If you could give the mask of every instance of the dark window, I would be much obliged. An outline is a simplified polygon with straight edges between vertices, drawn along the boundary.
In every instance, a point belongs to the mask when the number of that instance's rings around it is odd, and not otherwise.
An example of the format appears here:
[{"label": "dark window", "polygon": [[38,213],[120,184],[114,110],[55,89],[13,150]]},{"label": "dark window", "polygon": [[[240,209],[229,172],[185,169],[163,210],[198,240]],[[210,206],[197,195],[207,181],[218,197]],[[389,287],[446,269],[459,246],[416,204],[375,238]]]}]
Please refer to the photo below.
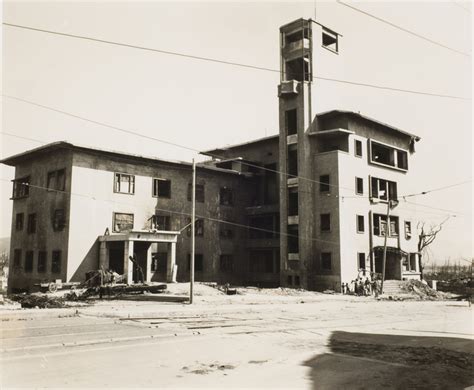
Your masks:
[{"label": "dark window", "polygon": [[290,225],[287,230],[288,234],[288,239],[287,237],[288,243],[288,253],[299,253],[299,230],[298,225]]},{"label": "dark window", "polygon": [[255,273],[274,273],[274,268],[273,251],[271,250],[251,250],[249,257],[249,271]]},{"label": "dark window", "polygon": [[167,198],[171,198],[171,181],[166,179],[159,179],[155,178],[157,179],[153,179],[153,197]]},{"label": "dark window", "polygon": [[249,238],[252,239],[275,238],[277,231],[278,233],[279,224],[275,221],[275,217],[272,215],[261,215],[249,217]]},{"label": "dark window", "polygon": [[33,266],[34,252],[32,251],[26,251],[25,256],[25,265],[24,269],[26,273],[31,273],[33,270]]},{"label": "dark window", "polygon": [[338,34],[324,27],[323,26],[322,33],[322,46],[326,48],[337,53],[338,51]]},{"label": "dark window", "polygon": [[412,234],[411,229],[411,222],[409,221],[405,221],[405,239],[409,240],[410,239]]},{"label": "dark window", "polygon": [[221,224],[220,229],[220,237],[224,239],[229,239],[233,238],[234,234],[234,232],[230,225],[226,226],[226,224]]},{"label": "dark window", "polygon": [[287,278],[287,283],[289,286],[293,285],[293,279],[292,275],[288,275]]},{"label": "dark window", "polygon": [[293,149],[295,150],[288,150],[288,170],[289,178],[292,176],[297,176],[298,174],[298,160],[297,149]]},{"label": "dark window", "polygon": [[319,186],[320,192],[329,192],[330,190],[330,176],[328,175],[321,175],[319,179]]},{"label": "dark window", "polygon": [[304,28],[290,33],[289,34],[285,34],[285,44],[288,45],[292,43],[297,42],[301,40],[304,38],[308,40],[311,34],[311,30],[307,28]]},{"label": "dark window", "polygon": [[285,112],[285,119],[286,123],[287,135],[290,135],[297,134],[297,111],[296,109],[292,109]]},{"label": "dark window", "polygon": [[406,170],[408,170],[408,161],[407,152],[405,151],[397,150],[397,167]]},{"label": "dark window", "polygon": [[34,213],[28,215],[27,226],[27,232],[31,234],[32,233],[36,233],[36,224],[37,222],[36,213]]},{"label": "dark window", "polygon": [[[202,219],[196,219],[195,224],[195,236],[203,236],[204,234],[204,220]],[[187,224],[189,225],[187,229],[187,234],[189,238],[191,235],[191,219],[189,218],[187,218]]]},{"label": "dark window", "polygon": [[225,187],[221,187],[220,190],[220,204],[223,205],[233,205],[233,191],[231,188]]},{"label": "dark window", "polygon": [[321,255],[321,268],[324,270],[331,270],[332,266],[332,262],[331,257],[332,257],[330,252],[322,252]]},{"label": "dark window", "polygon": [[362,157],[362,142],[359,140],[355,140],[355,156],[360,157]]},{"label": "dark window", "polygon": [[220,255],[220,270],[224,272],[232,272],[234,267],[233,258],[233,256],[232,255],[224,254],[222,255]]},{"label": "dark window", "polygon": [[[195,262],[194,267],[195,271],[203,271],[203,255],[201,254],[195,254]],[[188,270],[190,270],[191,259],[191,255],[189,253],[188,255]]]},{"label": "dark window", "polygon": [[153,215],[152,220],[153,228],[157,230],[168,231],[172,230],[171,229],[171,221],[170,216],[166,215]]},{"label": "dark window", "polygon": [[15,227],[17,231],[19,231],[23,230],[24,222],[24,213],[18,213],[16,214]]},{"label": "dark window", "polygon": [[128,174],[116,173],[114,175],[114,192],[118,193],[133,194],[135,193],[135,177],[136,176]]},{"label": "dark window", "polygon": [[37,273],[45,273],[47,268],[47,252],[45,251],[39,251],[38,254]]},{"label": "dark window", "polygon": [[60,231],[64,229],[66,225],[65,214],[64,209],[57,209],[54,211],[53,220],[53,230],[56,231]]},{"label": "dark window", "polygon": [[[196,202],[204,202],[205,197],[204,194],[204,185],[200,184],[196,184],[195,191],[195,198]],[[192,184],[189,184],[188,187],[188,200],[191,201],[192,199]]]},{"label": "dark window", "polygon": [[324,214],[320,214],[320,223],[321,231],[330,231],[331,229],[331,221],[329,212]]},{"label": "dark window", "polygon": [[371,161],[376,163],[399,168],[403,170],[408,170],[408,155],[406,151],[397,149],[371,141]]},{"label": "dark window", "polygon": [[359,233],[363,233],[365,231],[364,216],[362,215],[357,215],[357,232]]},{"label": "dark window", "polygon": [[298,192],[295,190],[290,189],[288,193],[288,215],[291,216],[297,216],[298,214]]},{"label": "dark window", "polygon": [[61,251],[59,250],[54,250],[56,251],[52,251],[52,255],[51,272],[55,274],[59,274],[61,271]]},{"label": "dark window", "polygon": [[398,236],[399,232],[398,219],[398,217],[390,217],[389,222],[390,220],[390,236]]},{"label": "dark window", "polygon": [[359,269],[364,269],[366,268],[366,264],[365,253],[358,253],[358,259]]},{"label": "dark window", "polygon": [[128,231],[133,230],[134,222],[134,214],[118,213],[113,213],[113,231],[116,232]]},{"label": "dark window", "polygon": [[361,178],[356,177],[356,194],[361,195],[363,195],[364,190],[363,187],[363,179]]},{"label": "dark window", "polygon": [[21,261],[22,253],[21,249],[14,249],[13,266],[16,268],[21,268]]},{"label": "dark window", "polygon": [[27,197],[29,196],[30,177],[23,177],[25,178],[15,179],[13,182],[13,192],[12,197],[13,199],[17,199]]},{"label": "dark window", "polygon": [[47,188],[50,190],[64,191],[65,189],[65,169],[60,169],[62,170],[59,170],[48,172],[47,179]]},{"label": "dark window", "polygon": [[310,72],[310,68],[309,64],[310,60],[308,55],[303,56],[286,62],[286,72],[284,76],[286,81],[290,80],[305,81],[311,81],[312,78]]},{"label": "dark window", "polygon": [[295,275],[294,280],[294,285],[296,286],[300,286],[300,279],[299,275]]}]

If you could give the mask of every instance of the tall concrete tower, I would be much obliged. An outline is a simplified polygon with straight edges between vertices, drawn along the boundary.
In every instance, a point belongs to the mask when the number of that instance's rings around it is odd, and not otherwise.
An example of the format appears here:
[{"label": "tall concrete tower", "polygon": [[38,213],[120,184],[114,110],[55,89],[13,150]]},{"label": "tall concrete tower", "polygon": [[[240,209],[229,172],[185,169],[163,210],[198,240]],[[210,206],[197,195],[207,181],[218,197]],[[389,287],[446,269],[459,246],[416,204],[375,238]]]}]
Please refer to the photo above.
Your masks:
[{"label": "tall concrete tower", "polygon": [[327,55],[334,56],[328,61],[334,61],[339,51],[339,34],[309,19],[299,19],[280,27],[280,59],[281,79],[278,87],[279,105],[279,135],[280,189],[280,282],[282,286],[312,288],[312,276],[314,272],[314,254],[318,242],[314,238],[315,214],[314,193],[317,180],[314,176],[314,162],[312,150],[316,141],[312,135],[317,131],[317,123],[314,119],[315,111],[314,72],[318,64],[315,60],[320,58],[327,64]]}]

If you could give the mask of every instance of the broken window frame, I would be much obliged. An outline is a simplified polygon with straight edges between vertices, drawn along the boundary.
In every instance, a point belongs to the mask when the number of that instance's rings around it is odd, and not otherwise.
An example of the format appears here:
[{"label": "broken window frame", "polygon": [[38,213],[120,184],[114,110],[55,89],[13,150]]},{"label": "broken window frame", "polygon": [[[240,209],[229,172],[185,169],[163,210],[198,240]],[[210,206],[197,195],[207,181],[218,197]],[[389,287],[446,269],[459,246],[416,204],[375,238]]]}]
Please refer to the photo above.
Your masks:
[{"label": "broken window frame", "polygon": [[24,227],[24,213],[18,213],[16,214],[15,223],[15,230],[18,231],[22,231]]},{"label": "broken window frame", "polygon": [[229,187],[226,186],[220,187],[219,198],[220,205],[231,206],[234,204],[234,196],[233,189]]},{"label": "broken window frame", "polygon": [[370,148],[369,159],[370,163],[406,172],[408,171],[408,151],[403,149],[392,146],[379,141],[375,141],[371,139],[369,142]]},{"label": "broken window frame", "polygon": [[[385,231],[387,228],[387,216],[382,214],[373,214],[373,233],[375,236],[384,237],[385,235]],[[397,237],[399,234],[399,216],[390,216],[389,220],[388,229],[389,227],[388,233],[388,237]]]},{"label": "broken window frame", "polygon": [[233,272],[234,270],[234,262],[233,255],[231,254],[221,254],[219,260],[219,268],[221,272]]},{"label": "broken window frame", "polygon": [[[196,218],[195,223],[195,237],[200,237],[204,236],[204,219],[200,218]],[[187,236],[190,237],[191,237],[191,218],[188,217],[187,220],[187,226],[188,224],[187,231]]]},{"label": "broken window frame", "polygon": [[48,191],[65,191],[65,168],[48,172],[47,177],[47,187]]},{"label": "broken window frame", "polygon": [[[335,32],[323,26],[322,29],[322,40],[321,38],[322,47],[332,52],[337,54],[338,53],[339,45],[338,46],[339,40],[339,35]],[[326,41],[325,43],[325,39],[326,37]]]},{"label": "broken window frame", "polygon": [[405,237],[406,240],[410,240],[412,236],[411,221],[404,221],[404,225]]},{"label": "broken window frame", "polygon": [[[134,215],[133,213],[129,213],[113,212],[113,232],[119,233],[120,232],[125,232],[133,230],[134,224]],[[123,218],[123,222],[121,221],[117,221],[117,217],[122,218]],[[118,226],[116,225],[124,225],[124,227]],[[128,221],[127,222],[126,217],[128,217]]]},{"label": "broken window frame", "polygon": [[321,270],[324,271],[331,271],[332,269],[332,252],[321,252],[320,254],[320,258]]},{"label": "broken window frame", "polygon": [[33,271],[34,255],[34,251],[30,250],[27,250],[25,253],[25,259],[24,272],[27,273],[32,273]]},{"label": "broken window frame", "polygon": [[[377,200],[382,202],[386,202],[389,200],[398,201],[397,186],[397,182],[395,182],[375,177],[371,176],[370,179],[370,200],[372,201]],[[384,193],[381,195],[382,191]]]},{"label": "broken window frame", "polygon": [[152,216],[152,228],[160,231],[170,231],[171,229],[171,215],[156,214]]},{"label": "broken window frame", "polygon": [[328,174],[323,174],[325,175],[320,175],[319,180],[319,192],[322,193],[329,193],[330,191],[330,175]]},{"label": "broken window frame", "polygon": [[152,181],[152,197],[170,199],[171,197],[171,180],[167,179],[159,178],[153,178]]},{"label": "broken window frame", "polygon": [[27,232],[28,234],[32,234],[36,233],[37,229],[37,214],[35,213],[29,213],[27,219]]},{"label": "broken window frame", "polygon": [[41,250],[42,251],[38,251],[37,269],[37,273],[46,273],[47,267],[47,251]]},{"label": "broken window frame", "polygon": [[320,231],[323,232],[330,232],[331,230],[331,214],[329,213],[321,213],[320,216]]},{"label": "broken window frame", "polygon": [[310,82],[312,81],[310,57],[308,53],[304,55],[284,62],[285,69],[284,76],[284,81],[289,81],[294,80],[300,82]]},{"label": "broken window frame", "polygon": [[61,261],[62,254],[61,250],[54,250],[52,251],[51,260],[52,258],[51,265],[51,273],[54,274],[60,274],[61,272],[61,265],[62,259]]},{"label": "broken window frame", "polygon": [[133,195],[135,194],[135,175],[124,173],[114,172],[114,193]]},{"label": "broken window frame", "polygon": [[63,231],[66,226],[66,219],[65,210],[63,209],[56,209],[55,211],[54,209],[53,219],[52,221],[53,231]]},{"label": "broken window frame", "polygon": [[[195,191],[195,201],[201,203],[205,202],[205,185],[203,184],[196,184]],[[192,183],[188,183],[188,190],[187,197],[188,201],[192,201]]]},{"label": "broken window frame", "polygon": [[25,177],[13,180],[11,181],[13,182],[12,199],[17,200],[15,199],[20,199],[25,198],[29,196],[30,180],[30,176],[25,176]]}]

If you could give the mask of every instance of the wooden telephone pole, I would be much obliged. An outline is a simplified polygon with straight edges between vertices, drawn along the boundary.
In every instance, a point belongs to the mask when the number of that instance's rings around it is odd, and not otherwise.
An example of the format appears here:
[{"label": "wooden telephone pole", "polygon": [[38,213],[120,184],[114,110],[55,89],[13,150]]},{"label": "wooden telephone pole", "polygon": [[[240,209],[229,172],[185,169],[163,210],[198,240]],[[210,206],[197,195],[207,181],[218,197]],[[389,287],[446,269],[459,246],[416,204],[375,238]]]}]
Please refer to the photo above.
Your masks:
[{"label": "wooden telephone pole", "polygon": [[191,305],[193,302],[194,287],[195,269],[195,199],[196,177],[196,166],[194,158],[192,161],[192,192],[191,196],[192,200],[191,228],[191,244],[190,267],[190,296],[189,301]]}]

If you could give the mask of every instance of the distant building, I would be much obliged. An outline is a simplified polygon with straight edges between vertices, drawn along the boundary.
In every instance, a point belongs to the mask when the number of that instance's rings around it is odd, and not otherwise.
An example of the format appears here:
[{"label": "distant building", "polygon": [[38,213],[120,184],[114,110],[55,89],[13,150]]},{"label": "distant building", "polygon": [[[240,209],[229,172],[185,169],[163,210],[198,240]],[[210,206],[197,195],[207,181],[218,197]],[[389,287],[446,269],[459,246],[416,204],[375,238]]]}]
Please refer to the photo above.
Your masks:
[{"label": "distant building", "polygon": [[[315,290],[333,289],[340,291],[341,285],[354,279],[360,269],[381,273],[384,238],[387,231],[386,279],[419,278],[417,244],[412,232],[415,228],[409,214],[399,207],[392,210],[387,221],[388,200],[394,201],[408,190],[406,177],[417,136],[354,112],[336,110],[315,115],[317,105],[312,73],[315,60],[330,64],[337,59],[340,46],[338,34],[310,20],[300,19],[281,28],[281,81],[278,88],[280,124],[280,134],[242,144],[203,152],[213,159],[198,166],[196,194],[197,206],[195,271],[197,280],[275,286],[302,287]],[[177,281],[189,281],[191,167],[189,163],[169,161],[79,146],[64,142],[56,142],[6,159],[1,162],[15,167],[9,290],[33,289],[35,284],[45,280],[82,281],[86,271],[100,267],[126,274],[128,283],[140,279],[129,258],[135,257],[147,281],[171,281],[177,265]]]}]

